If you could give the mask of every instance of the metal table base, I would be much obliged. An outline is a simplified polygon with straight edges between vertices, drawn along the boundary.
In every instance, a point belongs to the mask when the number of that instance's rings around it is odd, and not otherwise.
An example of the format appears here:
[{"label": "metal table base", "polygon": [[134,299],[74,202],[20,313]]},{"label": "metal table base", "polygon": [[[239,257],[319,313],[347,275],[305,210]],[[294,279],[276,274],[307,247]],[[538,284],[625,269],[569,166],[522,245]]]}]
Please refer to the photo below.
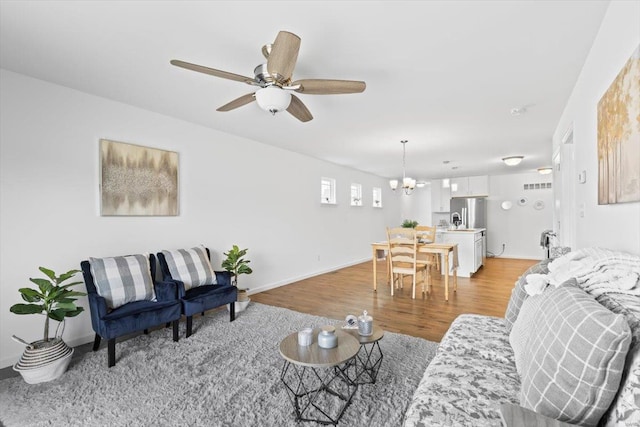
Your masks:
[{"label": "metal table base", "polygon": [[301,366],[285,361],[281,373],[281,379],[286,388],[294,406],[297,421],[312,421],[324,424],[337,425],[340,419],[349,405],[358,387],[356,380],[364,371],[358,369],[356,357],[342,365],[326,368],[318,368]]},{"label": "metal table base", "polygon": [[356,379],[357,384],[375,384],[376,380],[383,359],[383,355],[378,341],[376,341],[371,344],[362,344],[359,351],[356,356],[361,367]]}]

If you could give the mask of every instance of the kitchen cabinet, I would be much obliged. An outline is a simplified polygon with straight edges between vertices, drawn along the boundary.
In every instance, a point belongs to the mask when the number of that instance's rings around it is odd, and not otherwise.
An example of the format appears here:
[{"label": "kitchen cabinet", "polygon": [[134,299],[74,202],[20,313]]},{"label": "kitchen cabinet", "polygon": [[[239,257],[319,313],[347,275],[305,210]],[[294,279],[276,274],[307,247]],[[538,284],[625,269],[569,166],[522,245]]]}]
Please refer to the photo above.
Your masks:
[{"label": "kitchen cabinet", "polygon": [[450,200],[451,196],[449,187],[445,188],[442,187],[442,180],[431,180],[431,204],[433,212],[443,213],[444,212],[449,213],[449,208]]},{"label": "kitchen cabinet", "polygon": [[488,176],[484,175],[482,176],[478,176],[454,178],[451,179],[451,197],[465,197],[488,196],[489,194]]},{"label": "kitchen cabinet", "polygon": [[[465,277],[469,277],[477,271],[483,264],[483,238],[482,233],[486,229],[476,229],[472,230],[456,230],[438,231],[436,238],[436,242],[447,243],[458,243],[458,257],[459,263],[458,272],[458,276]],[[450,263],[453,261],[450,258]]]}]

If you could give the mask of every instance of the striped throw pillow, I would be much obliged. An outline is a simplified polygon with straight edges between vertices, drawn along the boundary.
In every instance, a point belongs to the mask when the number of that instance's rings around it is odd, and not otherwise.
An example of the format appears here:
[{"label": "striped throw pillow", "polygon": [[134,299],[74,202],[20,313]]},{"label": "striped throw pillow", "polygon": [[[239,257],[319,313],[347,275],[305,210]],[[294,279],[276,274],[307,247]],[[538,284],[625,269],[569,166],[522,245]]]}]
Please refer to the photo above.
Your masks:
[{"label": "striped throw pillow", "polygon": [[530,274],[548,274],[548,265],[551,260],[549,259],[545,259],[539,263],[535,264],[525,271],[515,284],[505,314],[505,325],[508,332],[510,332],[519,314],[522,305],[528,296],[524,288],[526,284],[526,277]]},{"label": "striped throw pillow", "polygon": [[551,292],[541,294],[539,314],[525,350],[528,355],[522,368],[520,405],[557,420],[580,425],[596,425],[611,403],[619,387],[626,356],[631,340],[629,325],[623,315],[615,314],[602,306],[580,288],[571,286],[562,286]]},{"label": "striped throw pillow", "polygon": [[144,300],[155,301],[155,293],[151,276],[148,254],[137,254],[137,255],[103,258],[90,258],[89,261],[96,288],[97,293],[105,299],[109,308],[114,309],[131,302]]},{"label": "striped throw pillow", "polygon": [[172,278],[184,282],[185,290],[204,285],[216,284],[216,277],[211,265],[204,246],[200,246],[190,249],[181,249],[173,251],[162,250],[164,256]]}]

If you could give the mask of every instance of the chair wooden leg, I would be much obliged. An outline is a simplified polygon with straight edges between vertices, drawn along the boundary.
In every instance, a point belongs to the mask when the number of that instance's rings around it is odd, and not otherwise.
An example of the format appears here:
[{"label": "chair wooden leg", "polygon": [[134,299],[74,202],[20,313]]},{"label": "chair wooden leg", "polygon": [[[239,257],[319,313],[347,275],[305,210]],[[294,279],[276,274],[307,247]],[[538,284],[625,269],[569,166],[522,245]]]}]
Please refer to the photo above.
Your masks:
[{"label": "chair wooden leg", "polygon": [[412,277],[412,299],[415,299],[415,295],[416,281],[416,275],[418,274],[414,274]]},{"label": "chair wooden leg", "polygon": [[388,278],[388,283],[390,286],[390,291],[392,297],[394,294],[394,275],[392,272]]},{"label": "chair wooden leg", "polygon": [[93,351],[97,351],[99,348],[101,342],[101,338],[100,335],[96,334],[95,335],[93,347]]},{"label": "chair wooden leg", "polygon": [[192,332],[193,317],[192,316],[188,316],[186,319],[186,336],[187,338],[191,336]]},{"label": "chair wooden leg", "polygon": [[171,322],[173,326],[173,340],[174,342],[178,342],[179,340],[179,320],[173,320],[175,321]]},{"label": "chair wooden leg", "polygon": [[229,307],[230,317],[230,322],[233,322],[235,319],[235,302],[231,302]]},{"label": "chair wooden leg", "polygon": [[117,339],[113,338],[108,340],[108,366],[109,368],[115,366],[115,348],[116,340]]}]

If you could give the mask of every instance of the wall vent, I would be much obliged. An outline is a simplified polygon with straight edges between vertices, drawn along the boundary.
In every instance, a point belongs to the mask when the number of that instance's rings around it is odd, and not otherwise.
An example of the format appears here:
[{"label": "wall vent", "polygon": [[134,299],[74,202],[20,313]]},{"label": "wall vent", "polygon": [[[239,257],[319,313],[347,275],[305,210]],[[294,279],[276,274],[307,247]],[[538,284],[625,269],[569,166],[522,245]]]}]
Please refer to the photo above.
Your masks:
[{"label": "wall vent", "polygon": [[536,183],[524,184],[524,190],[534,190],[551,189],[552,187],[552,183],[550,182],[546,182],[548,183]]}]

